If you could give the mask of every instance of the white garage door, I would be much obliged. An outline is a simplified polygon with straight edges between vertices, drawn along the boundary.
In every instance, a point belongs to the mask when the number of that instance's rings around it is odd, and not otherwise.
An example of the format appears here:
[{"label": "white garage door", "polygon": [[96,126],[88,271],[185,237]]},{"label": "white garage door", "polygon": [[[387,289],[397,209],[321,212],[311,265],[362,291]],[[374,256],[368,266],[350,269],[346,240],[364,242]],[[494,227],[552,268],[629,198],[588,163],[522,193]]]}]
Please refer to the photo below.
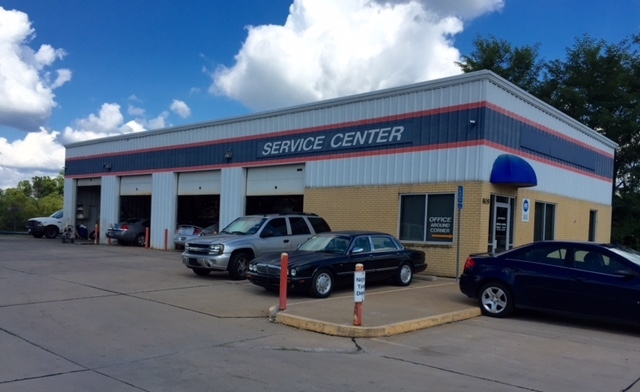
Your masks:
[{"label": "white garage door", "polygon": [[279,166],[257,168],[249,168],[247,176],[247,196],[282,195],[291,195],[304,194],[305,178],[304,164],[295,165]]},{"label": "white garage door", "polygon": [[101,178],[89,178],[87,179],[78,179],[77,181],[77,185],[78,187],[87,186],[100,186],[101,184]]},{"label": "white garage door", "polygon": [[208,171],[204,172],[197,172],[179,173],[178,182],[178,195],[205,195],[220,194],[221,186],[221,176],[220,171]]},{"label": "white garage door", "polygon": [[152,195],[152,179],[151,175],[145,175],[143,176],[132,176],[122,177],[120,184],[120,195],[123,196],[146,195]]}]

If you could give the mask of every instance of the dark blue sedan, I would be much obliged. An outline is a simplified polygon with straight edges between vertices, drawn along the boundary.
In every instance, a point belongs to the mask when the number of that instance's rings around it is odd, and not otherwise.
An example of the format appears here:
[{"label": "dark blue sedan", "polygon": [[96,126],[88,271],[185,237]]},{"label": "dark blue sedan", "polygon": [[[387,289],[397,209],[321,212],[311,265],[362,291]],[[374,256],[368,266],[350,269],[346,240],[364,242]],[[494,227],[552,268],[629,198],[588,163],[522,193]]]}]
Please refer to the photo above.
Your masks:
[{"label": "dark blue sedan", "polygon": [[[407,249],[394,237],[385,233],[362,231],[341,231],[323,233],[313,236],[288,255],[287,285],[289,289],[308,292],[312,297],[327,298],[337,285],[353,284],[355,267],[359,263],[363,264],[367,282],[384,279],[392,279],[396,285],[407,286],[412,282],[413,274],[425,270],[427,266],[424,251]],[[253,284],[276,291],[280,286],[281,253],[263,255],[250,262],[247,277]]]},{"label": "dark blue sedan", "polygon": [[622,246],[587,242],[557,241],[542,241],[525,245],[497,254],[486,254],[470,255],[466,261],[459,282],[460,290],[470,298],[477,299],[483,315],[495,317],[507,317],[517,308],[527,308],[561,313],[591,318],[640,324],[640,253]]}]

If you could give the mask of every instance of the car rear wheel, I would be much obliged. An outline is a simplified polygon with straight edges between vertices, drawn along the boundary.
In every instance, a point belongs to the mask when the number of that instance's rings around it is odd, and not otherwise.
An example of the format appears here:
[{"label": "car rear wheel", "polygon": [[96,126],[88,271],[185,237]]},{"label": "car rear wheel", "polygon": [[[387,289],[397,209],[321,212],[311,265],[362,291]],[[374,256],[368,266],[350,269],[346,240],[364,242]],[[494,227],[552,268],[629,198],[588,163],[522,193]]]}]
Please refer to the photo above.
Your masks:
[{"label": "car rear wheel", "polygon": [[507,288],[502,283],[492,282],[483,286],[480,291],[479,302],[482,314],[490,317],[503,318],[508,317],[513,312],[514,306],[513,296]]},{"label": "car rear wheel", "polygon": [[315,272],[312,278],[311,282],[310,293],[312,297],[320,298],[324,298],[328,297],[331,293],[333,289],[334,283],[334,278],[331,272],[323,269]]},{"label": "car rear wheel", "polygon": [[394,283],[399,286],[407,286],[411,284],[413,277],[413,269],[410,263],[405,261],[405,262],[401,263],[398,269],[394,278]]},{"label": "car rear wheel", "polygon": [[44,236],[49,239],[53,239],[56,238],[59,232],[59,231],[58,227],[54,226],[47,226],[44,231]]},{"label": "car rear wheel", "polygon": [[145,246],[146,244],[146,240],[145,235],[141,233],[142,234],[138,234],[135,239],[135,244],[138,246]]},{"label": "car rear wheel", "polygon": [[209,275],[210,271],[211,270],[199,268],[192,268],[193,271],[196,275],[201,276],[205,276]]},{"label": "car rear wheel", "polygon": [[235,252],[232,256],[229,262],[228,270],[230,275],[232,279],[237,280],[241,280],[246,279],[246,275],[248,270],[248,265],[250,261],[250,257],[247,253],[243,252]]}]

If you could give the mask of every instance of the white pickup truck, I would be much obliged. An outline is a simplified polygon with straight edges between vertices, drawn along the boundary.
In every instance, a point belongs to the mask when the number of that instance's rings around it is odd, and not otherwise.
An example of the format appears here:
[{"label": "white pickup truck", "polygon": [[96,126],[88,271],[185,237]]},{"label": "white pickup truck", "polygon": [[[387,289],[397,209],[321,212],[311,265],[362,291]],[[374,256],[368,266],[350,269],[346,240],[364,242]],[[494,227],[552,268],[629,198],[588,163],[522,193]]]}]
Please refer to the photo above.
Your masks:
[{"label": "white pickup truck", "polygon": [[56,238],[64,229],[63,214],[63,210],[59,210],[48,217],[42,217],[32,218],[28,220],[26,228],[27,228],[29,234],[36,238],[41,238],[44,236],[50,239]]}]

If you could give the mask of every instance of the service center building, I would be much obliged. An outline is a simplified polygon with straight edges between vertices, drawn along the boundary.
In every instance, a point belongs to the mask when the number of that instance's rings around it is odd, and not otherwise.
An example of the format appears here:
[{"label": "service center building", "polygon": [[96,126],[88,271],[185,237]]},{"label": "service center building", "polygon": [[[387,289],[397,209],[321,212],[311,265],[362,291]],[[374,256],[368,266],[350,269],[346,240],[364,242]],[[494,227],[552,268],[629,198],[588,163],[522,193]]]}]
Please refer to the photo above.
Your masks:
[{"label": "service center building", "polygon": [[483,70],[444,79],[225,120],[86,141],[66,146],[64,209],[73,224],[100,227],[98,242],[106,245],[105,229],[123,219],[137,217],[150,218],[149,247],[157,249],[173,249],[173,232],[178,224],[194,223],[202,225],[218,222],[222,227],[244,214],[305,211],[323,216],[334,230],[365,229],[394,233],[406,246],[426,250],[429,274],[456,277],[469,253],[505,250],[521,244],[541,239],[568,239],[606,242],[610,240],[612,191],[615,143],[492,73]]}]

